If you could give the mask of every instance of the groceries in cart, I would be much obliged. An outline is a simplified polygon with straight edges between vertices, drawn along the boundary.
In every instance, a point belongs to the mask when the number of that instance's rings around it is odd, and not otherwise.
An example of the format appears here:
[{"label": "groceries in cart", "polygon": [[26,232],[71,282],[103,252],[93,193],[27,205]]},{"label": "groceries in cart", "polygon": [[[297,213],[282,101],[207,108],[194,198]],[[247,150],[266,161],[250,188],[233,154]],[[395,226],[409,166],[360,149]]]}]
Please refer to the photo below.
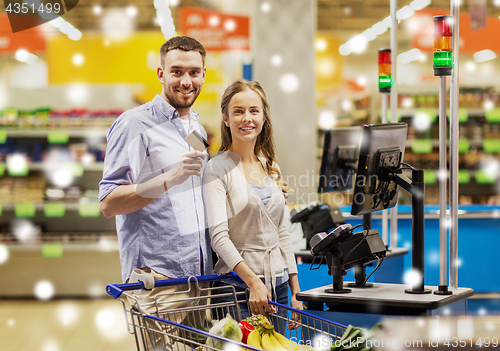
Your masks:
[{"label": "groceries in cart", "polygon": [[[221,336],[235,341],[242,342],[243,334],[238,323],[228,314],[226,317],[215,323],[209,331],[210,334]],[[223,348],[225,343],[219,340],[212,338],[208,338],[206,344],[209,346],[216,348]]]},{"label": "groceries in cart", "polygon": [[[268,302],[274,307],[274,312],[265,315],[255,315],[242,319],[240,306],[248,304],[248,294],[235,290],[233,285],[218,287],[209,285],[216,281],[226,281],[239,278],[233,273],[228,274],[161,280],[154,281],[154,290],[166,286],[180,287],[175,292],[167,294],[169,299],[156,299],[146,305],[130,291],[145,288],[142,282],[123,284],[108,284],[107,289],[108,294],[122,302],[124,308],[128,330],[135,338],[138,351],[177,350],[191,351],[228,350],[274,351],[295,350],[323,350],[334,351],[347,348],[369,350],[369,345],[359,337],[370,336],[373,331],[366,332],[362,329],[337,323],[324,318],[271,301]],[[228,296],[233,296],[232,301],[212,302],[215,297]],[[298,321],[291,315],[299,315]],[[220,320],[213,319],[213,316],[219,316]],[[233,289],[228,294],[228,288]]]}]

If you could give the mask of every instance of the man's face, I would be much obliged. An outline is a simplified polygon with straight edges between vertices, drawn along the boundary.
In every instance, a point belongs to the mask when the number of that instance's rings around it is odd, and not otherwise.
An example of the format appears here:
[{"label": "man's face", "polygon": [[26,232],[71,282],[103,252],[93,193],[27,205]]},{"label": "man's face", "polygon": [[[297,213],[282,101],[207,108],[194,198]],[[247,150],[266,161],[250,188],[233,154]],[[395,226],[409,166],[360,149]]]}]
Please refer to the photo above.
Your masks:
[{"label": "man's face", "polygon": [[202,85],[205,81],[206,69],[203,65],[202,55],[196,51],[185,51],[176,49],[168,52],[165,57],[163,67],[158,67],[157,72],[158,77],[163,86],[162,95],[179,113],[182,116],[186,115],[200,93]]}]

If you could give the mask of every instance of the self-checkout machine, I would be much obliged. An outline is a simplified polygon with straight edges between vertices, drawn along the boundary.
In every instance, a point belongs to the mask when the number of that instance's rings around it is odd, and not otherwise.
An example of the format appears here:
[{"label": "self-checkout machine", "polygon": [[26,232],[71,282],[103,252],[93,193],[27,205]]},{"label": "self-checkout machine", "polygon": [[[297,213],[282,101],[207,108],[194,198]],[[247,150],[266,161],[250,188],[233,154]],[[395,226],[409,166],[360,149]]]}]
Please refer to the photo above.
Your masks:
[{"label": "self-checkout machine", "polygon": [[[450,230],[450,288],[446,283],[446,177],[441,181],[440,202],[441,209],[440,226],[440,286],[425,286],[424,255],[424,171],[413,167],[403,162],[407,126],[403,123],[393,123],[377,125],[365,125],[363,129],[351,214],[365,214],[393,207],[397,201],[398,187],[402,187],[412,195],[412,273],[414,278],[411,284],[397,284],[375,283],[371,288],[350,286],[342,280],[345,272],[357,263],[362,265],[383,260],[386,253],[383,241],[378,233],[368,228],[357,233],[345,224],[330,232],[316,234],[311,240],[311,254],[315,257],[325,258],[330,268],[329,273],[332,277],[332,284],[302,292],[297,295],[298,300],[312,303],[316,306],[323,302],[327,308],[322,311],[309,311],[346,324],[369,326],[387,316],[424,316],[444,314],[451,308],[457,313],[466,315],[466,299],[474,294],[473,289],[457,287],[456,278],[456,256],[458,200],[458,106],[457,102],[458,86],[457,71],[443,66],[453,64],[458,68],[457,57],[453,58],[453,49],[458,48],[457,39],[453,37],[452,28],[458,28],[458,15],[454,15],[454,27],[447,17],[439,16],[434,19],[435,41],[434,70],[440,77],[440,119],[446,131],[446,74],[452,73],[451,86],[450,141],[451,145],[450,200],[451,223]],[[445,160],[440,163],[440,175],[446,174],[446,151],[439,156]],[[441,129],[440,140],[441,150],[446,150],[446,136]],[[411,180],[402,173],[404,168],[411,169]]]}]

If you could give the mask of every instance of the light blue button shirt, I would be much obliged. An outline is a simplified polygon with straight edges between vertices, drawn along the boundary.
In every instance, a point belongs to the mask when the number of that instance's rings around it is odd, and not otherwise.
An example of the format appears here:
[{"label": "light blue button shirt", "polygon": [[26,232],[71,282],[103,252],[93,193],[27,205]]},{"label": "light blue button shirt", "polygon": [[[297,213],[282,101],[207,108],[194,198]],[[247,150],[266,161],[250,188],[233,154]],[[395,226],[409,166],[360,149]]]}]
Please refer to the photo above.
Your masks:
[{"label": "light blue button shirt", "polygon": [[[191,176],[183,183],[171,188],[161,196],[140,210],[129,214],[116,216],[116,221],[123,281],[127,280],[134,268],[148,267],[169,277],[181,277],[208,274],[212,272],[210,244],[205,218],[202,197],[202,177]],[[99,184],[99,202],[112,191],[121,185],[140,184],[171,169],[183,154],[193,150],[184,139],[187,135],[177,111],[157,94],[152,101],[125,112],[112,124],[107,136],[107,147],[104,165],[103,178]],[[206,138],[206,132],[198,122],[198,114],[191,110],[189,115],[190,123],[189,134],[195,129]],[[207,158],[203,161],[203,169],[206,164]],[[200,272],[203,261],[204,272]]]}]

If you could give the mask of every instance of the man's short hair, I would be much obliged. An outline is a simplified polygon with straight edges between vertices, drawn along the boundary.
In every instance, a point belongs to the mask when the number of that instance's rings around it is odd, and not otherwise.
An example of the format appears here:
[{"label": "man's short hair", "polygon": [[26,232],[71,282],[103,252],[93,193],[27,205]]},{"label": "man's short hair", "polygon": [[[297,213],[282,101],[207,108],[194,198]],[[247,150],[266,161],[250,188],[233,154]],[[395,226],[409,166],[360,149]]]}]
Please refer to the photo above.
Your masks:
[{"label": "man's short hair", "polygon": [[205,49],[202,44],[195,39],[187,36],[176,36],[168,40],[161,46],[160,53],[161,66],[163,67],[165,58],[167,53],[172,50],[182,50],[187,52],[190,51],[195,51],[199,52],[202,57],[203,65],[204,67],[206,53]]}]

